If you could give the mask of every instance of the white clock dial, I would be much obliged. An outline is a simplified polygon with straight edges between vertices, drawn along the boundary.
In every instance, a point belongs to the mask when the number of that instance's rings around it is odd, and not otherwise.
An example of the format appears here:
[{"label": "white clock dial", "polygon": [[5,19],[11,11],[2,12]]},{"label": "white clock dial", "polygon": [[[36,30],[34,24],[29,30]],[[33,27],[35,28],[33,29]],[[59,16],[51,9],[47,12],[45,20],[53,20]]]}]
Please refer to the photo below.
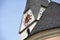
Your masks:
[{"label": "white clock dial", "polygon": [[39,20],[41,18],[42,14],[45,10],[47,8],[41,7],[39,12],[37,20]]},{"label": "white clock dial", "polygon": [[26,26],[30,23],[32,16],[32,15],[27,13],[26,17],[25,15],[24,25]]},{"label": "white clock dial", "polygon": [[20,31],[21,31],[34,21],[35,19],[31,10],[30,8],[24,15],[22,21],[21,27]]}]

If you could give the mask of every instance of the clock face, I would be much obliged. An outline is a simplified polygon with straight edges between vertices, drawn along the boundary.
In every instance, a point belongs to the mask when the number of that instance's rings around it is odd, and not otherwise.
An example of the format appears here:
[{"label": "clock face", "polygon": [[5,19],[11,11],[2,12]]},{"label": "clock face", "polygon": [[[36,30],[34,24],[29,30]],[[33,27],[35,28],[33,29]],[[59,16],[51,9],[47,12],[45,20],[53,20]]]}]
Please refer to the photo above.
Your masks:
[{"label": "clock face", "polygon": [[41,7],[39,12],[37,20],[39,20],[41,18],[42,14],[45,10],[47,8]]},{"label": "clock face", "polygon": [[21,31],[33,22],[35,19],[31,10],[30,8],[23,16],[23,17],[20,30]]},{"label": "clock face", "polygon": [[24,24],[25,26],[29,24],[31,20],[32,16],[32,15],[27,13],[26,18],[25,16]]}]

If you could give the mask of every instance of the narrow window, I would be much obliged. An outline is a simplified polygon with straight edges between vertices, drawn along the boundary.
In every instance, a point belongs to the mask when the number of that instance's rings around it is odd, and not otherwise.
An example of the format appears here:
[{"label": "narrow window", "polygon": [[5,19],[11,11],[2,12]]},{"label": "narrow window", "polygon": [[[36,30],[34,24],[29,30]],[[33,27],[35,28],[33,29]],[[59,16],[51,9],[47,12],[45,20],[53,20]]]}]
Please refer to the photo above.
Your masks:
[{"label": "narrow window", "polygon": [[29,36],[30,33],[30,29],[28,27],[27,32]]}]

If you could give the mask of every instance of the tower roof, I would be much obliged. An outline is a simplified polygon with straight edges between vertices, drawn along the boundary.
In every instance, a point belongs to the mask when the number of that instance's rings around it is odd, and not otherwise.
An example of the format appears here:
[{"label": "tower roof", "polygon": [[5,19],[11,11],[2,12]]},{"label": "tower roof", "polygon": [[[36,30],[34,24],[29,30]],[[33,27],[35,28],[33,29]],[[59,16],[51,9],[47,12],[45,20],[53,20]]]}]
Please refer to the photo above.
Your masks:
[{"label": "tower roof", "polygon": [[59,4],[55,2],[51,2],[51,4],[50,2],[46,10],[43,14],[41,18],[37,23],[36,26],[35,26],[30,34],[31,35],[36,33],[39,32],[50,29],[56,28],[60,28],[60,4]]},{"label": "tower roof", "polygon": [[28,10],[31,9],[33,13],[35,18],[37,18],[41,5],[45,6],[46,8],[48,5],[48,0],[27,0],[27,1],[24,13]]}]

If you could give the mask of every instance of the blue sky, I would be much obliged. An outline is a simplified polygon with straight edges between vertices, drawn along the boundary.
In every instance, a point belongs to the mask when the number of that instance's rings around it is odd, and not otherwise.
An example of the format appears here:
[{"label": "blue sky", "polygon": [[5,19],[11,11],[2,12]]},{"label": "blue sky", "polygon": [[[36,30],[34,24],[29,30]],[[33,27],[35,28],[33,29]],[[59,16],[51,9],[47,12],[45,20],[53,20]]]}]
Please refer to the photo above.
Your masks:
[{"label": "blue sky", "polygon": [[18,31],[19,33],[20,24],[22,16],[22,14],[24,10],[26,2],[26,0],[0,0],[1,4],[0,2],[0,13],[1,11],[0,16],[0,20],[1,18],[0,23],[1,21],[0,26],[0,40],[19,40],[20,38],[19,34]]},{"label": "blue sky", "polygon": [[[20,40],[20,37],[18,31],[19,33],[19,31],[21,20],[23,14],[24,8],[25,10],[26,0],[0,0],[0,40]],[[60,3],[60,0],[53,0],[55,1]]]}]

